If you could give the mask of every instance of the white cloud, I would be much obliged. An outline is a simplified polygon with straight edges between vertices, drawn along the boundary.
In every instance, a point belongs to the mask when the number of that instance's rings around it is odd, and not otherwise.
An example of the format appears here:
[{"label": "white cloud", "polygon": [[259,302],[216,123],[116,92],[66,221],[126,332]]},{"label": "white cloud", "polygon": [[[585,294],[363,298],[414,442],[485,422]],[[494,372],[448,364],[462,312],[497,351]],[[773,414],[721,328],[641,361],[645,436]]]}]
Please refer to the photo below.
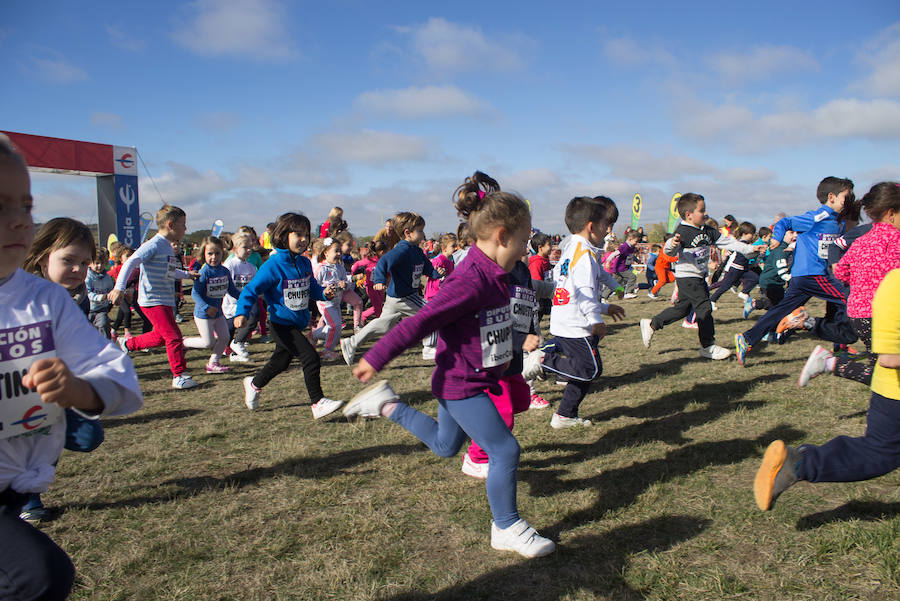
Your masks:
[{"label": "white cloud", "polygon": [[603,146],[599,145],[576,144],[562,147],[569,153],[594,161],[598,161],[609,167],[611,176],[639,181],[668,181],[688,175],[713,174],[717,172],[717,168],[705,162],[686,155],[669,153],[663,154],[655,154],[643,148],[624,145]]},{"label": "white cloud", "polygon": [[[524,65],[519,53],[532,45],[531,40],[523,36],[507,34],[499,35],[494,34],[489,38],[478,28],[453,23],[441,18],[430,18],[426,23],[409,29],[413,42],[414,48],[433,69],[444,71],[489,70],[504,71],[520,71]],[[403,34],[405,29],[396,29]]]},{"label": "white cloud", "polygon": [[473,115],[483,112],[487,107],[479,100],[453,85],[412,87],[403,89],[370,91],[360,94],[355,101],[355,105],[363,111],[409,119],[458,115]]},{"label": "white cloud", "polygon": [[333,132],[316,136],[311,140],[314,146],[323,151],[333,160],[347,162],[373,164],[382,164],[397,161],[415,161],[424,160],[428,155],[428,146],[423,138],[393,132],[370,130],[363,130],[355,132]]},{"label": "white cloud", "polygon": [[121,129],[123,126],[123,121],[121,116],[113,113],[99,112],[92,112],[90,119],[92,125],[107,127],[115,129]]},{"label": "white cloud", "polygon": [[62,58],[50,59],[32,57],[31,62],[33,70],[33,74],[39,79],[46,82],[56,84],[66,84],[86,80],[89,78],[87,72],[83,69],[70,63]]},{"label": "white cloud", "polygon": [[668,52],[660,43],[640,43],[629,37],[610,39],[604,42],[602,51],[605,57],[614,64],[624,67],[632,67],[650,64],[657,64],[670,67],[675,65],[676,61],[673,55]]},{"label": "white cloud", "polygon": [[885,29],[872,40],[865,44],[863,50],[860,54],[861,60],[871,66],[872,70],[870,75],[852,87],[861,90],[869,96],[888,96],[895,97],[900,96],[900,21]]},{"label": "white cloud", "polygon": [[715,73],[732,83],[766,79],[776,74],[819,70],[819,64],[808,51],[785,45],[780,46],[764,45],[743,53],[721,53],[710,57],[708,62]]},{"label": "white cloud", "polygon": [[144,41],[123,32],[121,27],[117,25],[107,25],[106,30],[110,39],[110,43],[116,47],[131,52],[140,52],[144,50],[146,46]]},{"label": "white cloud", "polygon": [[245,57],[260,60],[281,60],[293,58],[297,53],[285,25],[288,21],[284,7],[275,0],[197,0],[188,5],[192,16],[190,22],[179,27],[171,36],[176,42],[196,53],[205,56],[222,56]]}]

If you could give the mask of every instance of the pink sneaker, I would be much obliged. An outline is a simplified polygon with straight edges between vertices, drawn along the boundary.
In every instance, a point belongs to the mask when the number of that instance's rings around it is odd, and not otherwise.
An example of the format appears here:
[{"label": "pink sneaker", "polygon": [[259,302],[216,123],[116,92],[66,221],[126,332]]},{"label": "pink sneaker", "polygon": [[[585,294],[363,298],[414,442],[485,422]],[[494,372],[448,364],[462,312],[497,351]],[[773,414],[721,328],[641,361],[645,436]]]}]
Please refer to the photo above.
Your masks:
[{"label": "pink sneaker", "polygon": [[215,363],[208,363],[206,366],[206,373],[223,373],[228,372],[230,368],[221,364],[217,362]]},{"label": "pink sneaker", "polygon": [[530,402],[529,409],[540,409],[549,407],[549,402],[544,399],[544,398],[537,394],[532,394]]},{"label": "pink sneaker", "polygon": [[342,357],[337,352],[328,350],[323,350],[321,354],[322,360],[327,361],[334,361]]}]

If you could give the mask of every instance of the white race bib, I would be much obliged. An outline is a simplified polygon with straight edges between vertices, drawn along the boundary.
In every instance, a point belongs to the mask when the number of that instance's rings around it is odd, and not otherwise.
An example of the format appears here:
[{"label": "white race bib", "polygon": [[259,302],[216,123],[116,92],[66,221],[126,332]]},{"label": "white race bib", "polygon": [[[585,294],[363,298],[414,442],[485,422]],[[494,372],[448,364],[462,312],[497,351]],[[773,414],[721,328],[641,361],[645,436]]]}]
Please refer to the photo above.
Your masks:
[{"label": "white race bib", "polygon": [[237,274],[234,281],[235,285],[238,290],[242,290],[247,283],[253,278],[248,274]]},{"label": "white race bib", "polygon": [[512,322],[512,326],[516,332],[528,333],[531,328],[533,315],[536,305],[536,298],[535,291],[530,288],[522,286],[513,286],[510,305]]},{"label": "white race bib", "polygon": [[479,312],[480,333],[482,352],[482,367],[487,368],[503,365],[512,359],[511,311],[509,304],[495,309],[486,309]]},{"label": "white race bib", "polygon": [[309,300],[309,276],[302,279],[288,279],[283,281],[283,293],[284,303],[287,308],[294,311],[301,311],[307,309]]},{"label": "white race bib", "polygon": [[0,330],[0,438],[7,438],[28,433],[57,423],[63,419],[64,411],[58,404],[43,404],[37,391],[26,388],[22,385],[22,378],[37,359],[56,357],[51,321],[46,321],[33,324]]},{"label": "white race bib", "polygon": [[837,234],[818,234],[818,257],[821,259],[828,259],[828,247],[840,236]]},{"label": "white race bib", "polygon": [[413,266],[411,283],[411,287],[416,290],[420,287],[421,283],[421,279],[423,272],[423,264],[418,264]]},{"label": "white race bib", "polygon": [[228,289],[228,276],[211,277],[207,280],[206,291],[206,296],[209,298],[220,299],[224,297]]},{"label": "white race bib", "polygon": [[691,255],[694,265],[701,268],[705,268],[710,255],[710,248],[707,246],[694,247],[696,248],[685,249],[683,252]]}]

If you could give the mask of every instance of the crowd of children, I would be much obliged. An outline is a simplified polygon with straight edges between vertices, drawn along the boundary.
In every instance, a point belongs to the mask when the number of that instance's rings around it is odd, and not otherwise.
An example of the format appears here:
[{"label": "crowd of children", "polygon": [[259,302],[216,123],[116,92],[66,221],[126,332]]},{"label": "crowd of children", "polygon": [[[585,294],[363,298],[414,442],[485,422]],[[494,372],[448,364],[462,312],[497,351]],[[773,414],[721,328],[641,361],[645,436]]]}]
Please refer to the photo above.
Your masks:
[{"label": "crowd of children", "polygon": [[[674,283],[672,306],[638,324],[646,348],[660,329],[679,320],[698,329],[701,358],[726,360],[733,351],[715,343],[714,302],[738,285],[745,314],[767,310],[754,326],[734,337],[737,361],[744,366],[752,349],[765,340],[776,342],[802,328],[835,345],[831,350],[816,345],[798,376],[801,387],[826,372],[873,386],[866,436],[793,449],[776,440],[766,453],[754,486],[758,504],[765,510],[795,480],[828,481],[873,477],[900,466],[895,434],[900,420],[889,400],[899,400],[898,375],[897,277],[900,272],[900,186],[891,182],[879,183],[857,203],[850,180],[825,178],[816,192],[822,207],[760,228],[730,218],[722,228],[708,217],[705,197],[689,192],[676,201],[681,223],[642,260],[642,234],[633,230],[620,242],[609,242],[619,212],[613,199],[603,196],[573,198],[564,209],[568,235],[555,246],[551,237],[533,229],[528,203],[479,171],[453,191],[453,206],[463,220],[458,230],[426,243],[424,218],[413,212],[398,212],[372,242],[358,249],[338,206],[313,236],[313,225],[302,213],[282,213],[261,238],[247,225],[228,237],[206,236],[187,268],[176,248],[187,230],[185,211],[167,204],[156,213],[157,234],[136,248],[97,249],[89,228],[65,217],[46,222],[35,237],[30,215],[31,200],[26,165],[9,143],[0,139],[0,204],[4,239],[0,294],[20,311],[4,313],[5,331],[39,332],[40,343],[24,358],[0,351],[10,368],[22,369],[27,394],[43,400],[49,436],[36,438],[0,430],[0,532],[10,540],[46,555],[46,561],[27,573],[48,586],[71,587],[71,563],[52,541],[18,519],[41,520],[40,494],[49,488],[61,449],[89,452],[104,440],[98,416],[131,412],[141,407],[141,394],[128,353],[164,346],[175,389],[189,389],[199,384],[186,370],[185,349],[210,349],[205,372],[217,375],[251,361],[248,342],[256,332],[274,344],[269,358],[242,382],[245,407],[257,410],[263,388],[298,359],[315,420],[343,409],[344,416],[388,417],[444,457],[455,456],[468,439],[461,471],[484,480],[492,516],[491,546],[535,558],[556,548],[517,514],[516,477],[520,449],[512,432],[515,413],[549,406],[532,384],[550,376],[566,386],[548,424],[554,429],[592,426],[578,409],[604,368],[598,347],[607,333],[606,321],[624,319],[625,308],[605,302],[613,293],[626,300],[637,297],[636,265],[646,265],[649,298],[658,298],[665,284]],[[437,419],[404,404],[386,381],[375,382],[346,403],[324,395],[320,375],[322,362],[344,360],[358,379],[366,383],[398,356],[421,341],[425,360],[434,362],[431,389],[438,402]],[[190,280],[196,336],[183,337],[177,318],[180,280]],[[829,302],[824,317],[812,317],[803,305],[814,295]],[[868,361],[853,360],[846,351],[859,338],[867,348]],[[864,230],[856,228],[861,206],[873,223]],[[839,247],[841,256],[829,262],[831,246]],[[378,339],[356,363],[363,344]],[[144,323],[139,335],[132,313]],[[548,315],[550,339],[542,336]],[[353,316],[345,327],[344,306]]]}]

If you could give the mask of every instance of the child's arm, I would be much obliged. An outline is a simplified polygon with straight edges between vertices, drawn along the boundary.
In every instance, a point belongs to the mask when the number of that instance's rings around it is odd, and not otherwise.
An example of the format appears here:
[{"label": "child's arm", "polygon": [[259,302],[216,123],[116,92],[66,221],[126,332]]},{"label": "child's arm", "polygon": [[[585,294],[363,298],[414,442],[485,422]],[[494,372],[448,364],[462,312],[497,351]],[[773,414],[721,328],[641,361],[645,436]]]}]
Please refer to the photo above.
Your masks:
[{"label": "child's arm", "polygon": [[230,269],[227,274],[228,278],[228,295],[235,299],[239,297],[240,293],[235,284]]},{"label": "child's arm", "polygon": [[106,302],[107,298],[107,293],[102,292],[98,292],[96,286],[99,279],[89,278],[85,281],[89,300],[93,303],[98,304]]},{"label": "child's arm", "polygon": [[757,254],[759,249],[755,247],[751,244],[740,241],[730,236],[722,235],[715,242],[715,244],[718,248],[733,251],[739,252],[745,255],[753,255]]},{"label": "child's arm", "polygon": [[[201,270],[199,276],[191,290],[191,296],[195,303],[197,312],[209,315],[209,311],[212,307],[212,300],[206,294],[206,290],[209,274],[209,268],[205,266]],[[214,318],[214,315],[209,316]]]}]

